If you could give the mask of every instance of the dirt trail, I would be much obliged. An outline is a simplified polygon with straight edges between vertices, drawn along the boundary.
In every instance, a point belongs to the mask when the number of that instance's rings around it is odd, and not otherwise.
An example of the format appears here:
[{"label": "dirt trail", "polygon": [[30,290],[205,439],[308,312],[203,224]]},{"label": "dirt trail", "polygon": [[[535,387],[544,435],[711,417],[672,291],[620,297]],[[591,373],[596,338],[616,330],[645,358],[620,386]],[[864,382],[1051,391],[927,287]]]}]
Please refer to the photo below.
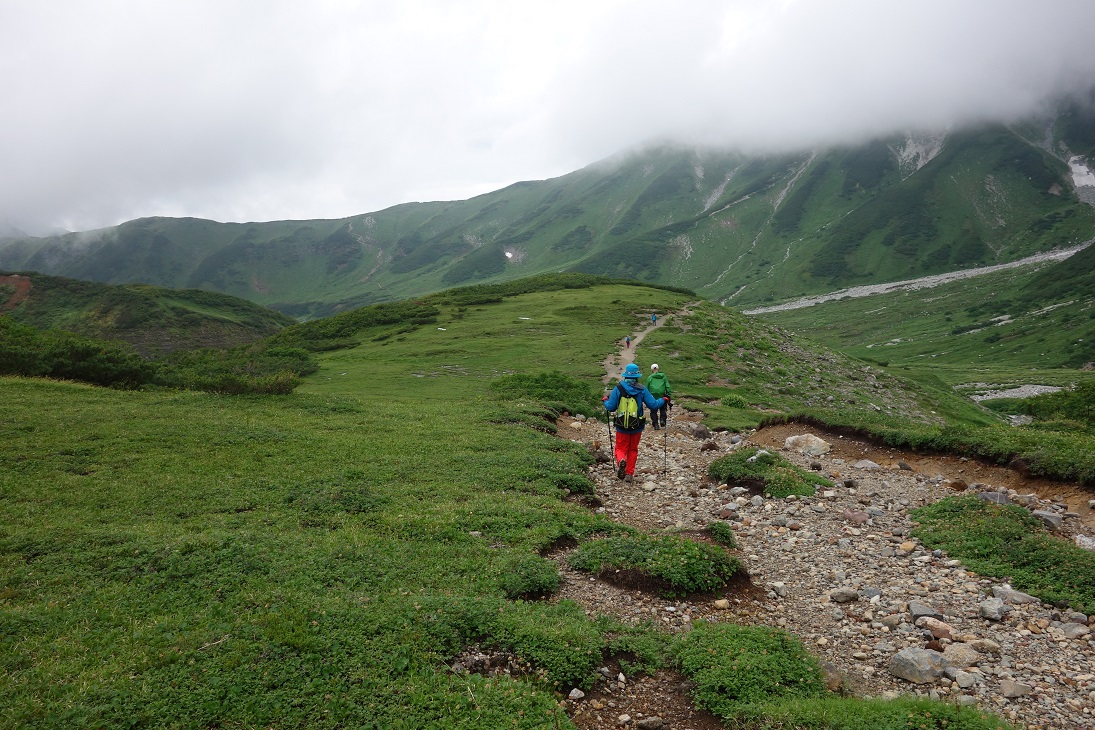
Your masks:
[{"label": "dirt trail", "polygon": [[[865,629],[851,610],[841,619],[833,618],[826,597],[834,570],[850,570],[870,584],[883,586],[891,600],[915,600],[921,590],[967,630],[984,634],[983,624],[969,618],[959,582],[951,586],[946,558],[909,565],[910,575],[895,578],[889,574],[902,559],[880,560],[861,547],[853,557],[836,542],[861,532],[844,524],[837,501],[820,515],[804,511],[795,516],[806,524],[806,532],[781,535],[764,518],[784,511],[785,503],[772,501],[772,512],[748,516],[739,531],[740,555],[751,576],[717,594],[670,601],[637,586],[619,585],[572,570],[566,563],[566,549],[552,556],[559,565],[562,586],[552,600],[574,600],[591,616],[608,615],[631,625],[652,621],[672,632],[687,632],[695,620],[730,621],[745,624],[777,625],[793,633],[848,680],[846,687],[857,694],[913,693],[922,688],[891,676],[885,669],[886,656],[864,661],[871,648],[852,639]],[[832,444],[832,452],[821,458],[826,476],[855,476],[866,493],[875,484],[881,492],[872,504],[885,506],[886,513],[871,530],[879,546],[909,540],[909,524],[899,500],[914,506],[937,500],[963,484],[984,483],[1066,503],[1080,516],[1075,529],[1095,529],[1095,515],[1086,504],[1094,495],[1080,486],[1027,478],[1013,470],[958,457],[907,452],[790,423],[745,435],[744,443],[771,448],[809,468],[810,462],[782,449],[786,436],[811,431]],[[608,456],[590,470],[598,489],[592,507],[614,521],[648,532],[671,530],[696,540],[709,540],[703,529],[727,494],[705,477],[708,463],[733,448],[730,434],[715,434],[708,444],[697,430],[704,414],[677,409],[667,431],[644,433],[634,484],[617,480]],[[689,683],[678,673],[664,669],[652,677],[627,676],[615,661],[604,668],[604,679],[581,698],[565,700],[568,714],[581,730],[607,730],[648,720],[647,727],[701,730],[723,728],[717,717],[693,707]],[[1053,720],[1043,720],[1045,695],[1013,700],[1001,700],[993,662],[986,662],[985,679],[976,694],[978,703],[1025,727],[1061,728],[1089,718],[1054,700]],[[1092,667],[1092,654],[1083,641],[1066,645],[1040,642],[1041,636],[1022,636],[1018,619],[994,635],[1017,660],[1033,667],[1035,660],[1052,654],[1069,666]],[[608,452],[606,423],[563,417],[557,423],[560,437],[587,445],[593,452]],[[618,377],[623,367],[636,358],[636,347],[653,328],[651,324],[636,335],[630,347],[605,358],[606,383]],[[789,549],[773,542],[808,534],[814,529],[819,545]],[[859,459],[869,459],[883,467],[875,476],[851,468]],[[776,580],[786,582],[788,598],[774,598],[768,587]],[[956,700],[960,692],[948,689],[948,700]],[[729,607],[715,605],[718,598],[727,598]],[[666,322],[683,314],[666,314]]]},{"label": "dirt trail", "polygon": [[603,363],[606,373],[602,380],[604,384],[608,385],[614,380],[619,378],[624,368],[629,364],[634,363],[638,346],[649,333],[671,321],[675,324],[679,324],[679,318],[691,313],[690,308],[686,308],[675,312],[668,313],[636,334],[631,335],[630,347],[625,346],[607,356]]}]

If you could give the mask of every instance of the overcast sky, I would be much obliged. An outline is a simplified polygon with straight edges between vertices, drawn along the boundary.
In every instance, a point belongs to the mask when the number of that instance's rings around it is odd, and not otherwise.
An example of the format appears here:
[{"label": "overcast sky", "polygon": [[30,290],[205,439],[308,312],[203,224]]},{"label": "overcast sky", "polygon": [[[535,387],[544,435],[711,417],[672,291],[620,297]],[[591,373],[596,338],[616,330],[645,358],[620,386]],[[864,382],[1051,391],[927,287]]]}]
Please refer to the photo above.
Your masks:
[{"label": "overcast sky", "polygon": [[468,198],[518,181],[556,177],[645,141],[665,137],[755,150],[810,146],[912,128],[933,128],[980,119],[1008,119],[1037,108],[1048,97],[1095,81],[1095,0],[704,0],[672,3],[647,0],[388,0],[0,0],[0,222],[36,232],[50,226],[82,231],[150,215],[194,216],[223,221],[334,218],[375,211],[403,202]]}]

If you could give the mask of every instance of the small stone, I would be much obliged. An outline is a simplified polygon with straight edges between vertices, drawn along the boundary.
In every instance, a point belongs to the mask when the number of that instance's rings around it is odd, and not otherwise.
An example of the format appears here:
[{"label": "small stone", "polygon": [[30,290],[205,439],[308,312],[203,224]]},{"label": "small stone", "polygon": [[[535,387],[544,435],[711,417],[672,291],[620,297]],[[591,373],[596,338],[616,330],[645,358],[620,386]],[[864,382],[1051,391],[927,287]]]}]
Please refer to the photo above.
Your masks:
[{"label": "small stone", "polygon": [[1022,604],[1035,604],[1040,603],[1040,599],[1012,588],[1009,584],[1005,584],[991,588],[993,595],[1009,604],[1015,605]]},{"label": "small stone", "polygon": [[729,609],[730,605],[729,600],[725,599],[719,599],[714,601],[714,605],[716,609],[721,610],[725,610]]},{"label": "small stone", "polygon": [[912,618],[914,625],[921,617],[930,617],[942,621],[943,617],[934,607],[924,603],[916,601],[910,601],[908,605],[908,610]]},{"label": "small stone", "polygon": [[827,442],[812,434],[804,434],[791,436],[785,439],[784,447],[809,456],[819,456],[829,452],[832,446]]},{"label": "small stone", "polygon": [[577,688],[573,688],[570,692],[568,696],[570,700],[580,700],[585,697],[585,693],[581,690]]},{"label": "small stone", "polygon": [[1091,630],[1087,625],[1076,623],[1067,623],[1061,627],[1066,638],[1073,639],[1081,638],[1089,634]]},{"label": "small stone", "polygon": [[1062,521],[1062,516],[1054,512],[1043,510],[1034,510],[1031,514],[1043,522],[1048,529],[1053,530],[1057,530],[1061,527]]},{"label": "small stone", "polygon": [[1010,501],[1006,494],[998,492],[979,492],[977,495],[980,499],[993,504],[1005,505],[1010,503]]},{"label": "small stone", "polygon": [[829,594],[831,600],[838,603],[845,603],[854,602],[859,600],[859,593],[856,589],[849,587],[842,587],[831,590]]},{"label": "small stone", "polygon": [[941,639],[954,640],[955,629],[951,625],[930,616],[922,616],[915,621],[915,626],[929,630],[936,639]]},{"label": "small stone", "polygon": [[992,598],[981,602],[979,605],[979,615],[983,618],[993,621],[999,621],[1003,620],[1004,616],[1012,610],[1012,607],[1004,603],[1003,599],[997,598]]},{"label": "small stone", "polygon": [[867,470],[875,470],[882,469],[880,465],[868,459],[861,459],[854,464],[855,468]]},{"label": "small stone", "polygon": [[1033,687],[1024,683],[1009,679],[1003,679],[1000,684],[1000,691],[1003,696],[1009,698],[1014,698],[1027,695],[1033,692]]},{"label": "small stone", "polygon": [[981,655],[969,645],[964,643],[954,643],[947,646],[943,653],[944,658],[949,666],[966,668],[974,665],[981,660]]},{"label": "small stone", "polygon": [[906,553],[910,553],[916,549],[916,543],[911,541],[907,541],[899,544],[899,550]]},{"label": "small stone", "polygon": [[639,730],[662,730],[666,727],[665,722],[662,718],[655,716],[641,719],[636,722],[635,727]]}]

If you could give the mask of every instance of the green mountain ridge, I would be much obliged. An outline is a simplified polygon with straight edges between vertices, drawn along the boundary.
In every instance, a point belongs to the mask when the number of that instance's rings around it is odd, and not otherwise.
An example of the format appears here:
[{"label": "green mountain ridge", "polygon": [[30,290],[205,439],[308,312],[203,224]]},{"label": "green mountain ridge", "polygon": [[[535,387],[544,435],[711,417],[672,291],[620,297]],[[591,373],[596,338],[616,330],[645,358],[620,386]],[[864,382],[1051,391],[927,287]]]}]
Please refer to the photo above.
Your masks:
[{"label": "green mountain ridge", "polygon": [[179,290],[143,285],[111,285],[28,272],[13,274],[0,271],[0,312],[21,323],[43,330],[64,330],[95,339],[125,341],[147,357],[206,347],[225,348],[251,343],[278,332],[296,321],[287,315],[239,298],[216,292],[197,290]]},{"label": "green mountain ridge", "polygon": [[1067,160],[1090,151],[1095,112],[1074,104],[1060,108],[1056,116],[1011,126],[989,125],[937,135],[904,135],[856,146],[791,154],[750,157],[736,152],[662,145],[626,153],[551,180],[518,183],[465,201],[412,203],[337,220],[222,223],[192,218],[142,218],[107,229],[40,238],[0,237],[0,268],[33,271],[110,283],[134,283],[225,292],[303,319],[468,284],[502,282],[542,273],[572,271],[684,287],[733,306],[757,306],[856,285],[884,282],[1016,260],[1037,252],[1074,245],[1095,236],[1095,209],[1076,196]]}]

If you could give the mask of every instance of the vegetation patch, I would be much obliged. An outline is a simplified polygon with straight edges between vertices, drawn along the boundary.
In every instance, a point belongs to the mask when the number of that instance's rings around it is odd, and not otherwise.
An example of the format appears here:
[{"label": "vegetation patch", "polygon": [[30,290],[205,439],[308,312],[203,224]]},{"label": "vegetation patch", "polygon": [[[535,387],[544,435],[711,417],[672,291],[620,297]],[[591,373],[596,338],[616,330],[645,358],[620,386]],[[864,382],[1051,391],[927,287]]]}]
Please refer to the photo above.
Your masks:
[{"label": "vegetation patch", "polygon": [[827,691],[819,661],[808,653],[797,639],[780,630],[767,627],[697,622],[693,630],[680,639],[673,648],[679,667],[696,685],[692,693],[697,705],[711,711],[733,726],[764,730],[1005,730],[1008,724],[972,709],[927,699],[865,700],[838,697]]},{"label": "vegetation patch", "polygon": [[586,380],[582,380],[557,371],[542,373],[518,373],[497,378],[491,384],[491,390],[499,398],[511,401],[535,400],[548,404],[559,404],[561,409],[573,414],[580,414],[588,416],[600,415],[604,411],[600,404],[599,389]]},{"label": "vegetation patch", "polygon": [[674,535],[652,536],[636,534],[610,537],[583,543],[568,558],[569,565],[577,569],[596,574],[609,581],[658,591],[670,597],[712,592],[725,587],[733,577],[744,569],[740,561],[728,555],[721,549]]},{"label": "vegetation patch", "polygon": [[817,487],[830,487],[834,484],[825,478],[801,469],[777,454],[755,447],[750,447],[735,451],[712,462],[708,468],[708,476],[731,486],[737,485],[761,492],[773,498],[784,498],[791,495],[810,496],[815,495]]},{"label": "vegetation patch", "polygon": [[944,550],[980,574],[1010,581],[1017,588],[1050,603],[1071,606],[1084,613],[1095,613],[1095,554],[1051,535],[1039,521],[1022,508],[1014,505],[993,505],[975,496],[955,496],[915,510],[910,515],[920,523],[913,533],[929,548]]}]

